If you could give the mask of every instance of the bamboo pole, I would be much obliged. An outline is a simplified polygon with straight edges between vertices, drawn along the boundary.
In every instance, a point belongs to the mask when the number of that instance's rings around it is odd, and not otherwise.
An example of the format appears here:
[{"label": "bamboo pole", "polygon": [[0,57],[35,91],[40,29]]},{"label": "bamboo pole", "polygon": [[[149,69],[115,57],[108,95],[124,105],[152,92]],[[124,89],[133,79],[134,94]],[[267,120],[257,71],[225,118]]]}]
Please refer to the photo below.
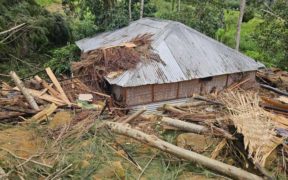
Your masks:
[{"label": "bamboo pole", "polygon": [[194,162],[195,162],[205,167],[215,171],[221,174],[237,179],[242,179],[261,180],[262,178],[258,176],[238,168],[221,162],[204,156],[194,152],[179,147],[164,141],[154,136],[150,135],[148,135],[138,130],[133,129],[124,125],[120,123],[110,122],[106,122],[105,124],[112,130],[110,131],[130,137],[144,143],[161,150],[165,152],[170,153],[181,158]]},{"label": "bamboo pole", "polygon": [[27,101],[31,107],[32,108],[37,111],[39,111],[40,110],[34,98],[33,97],[25,87],[23,83],[14,71],[11,71],[10,74],[11,78],[12,78],[16,85],[22,93]]}]

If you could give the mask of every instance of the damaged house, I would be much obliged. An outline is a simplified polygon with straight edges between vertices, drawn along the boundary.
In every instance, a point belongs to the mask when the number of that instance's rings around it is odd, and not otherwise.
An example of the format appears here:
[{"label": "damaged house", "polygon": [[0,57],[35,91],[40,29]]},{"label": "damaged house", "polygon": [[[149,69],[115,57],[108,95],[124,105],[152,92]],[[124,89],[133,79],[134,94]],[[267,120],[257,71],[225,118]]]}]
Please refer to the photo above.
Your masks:
[{"label": "damaged house", "polygon": [[[104,68],[94,64],[90,70],[90,83],[94,83],[98,78],[91,78],[91,73],[101,74],[109,66],[109,72],[103,75],[105,81],[108,85],[111,92],[116,99],[130,106],[183,98],[192,96],[194,94],[204,94],[220,90],[244,78],[249,79],[245,86],[253,86],[255,82],[255,78],[257,69],[263,67],[263,65],[227,46],[181,23],[167,20],[161,20],[144,18],[133,22],[128,26],[112,32],[106,32],[91,38],[87,38],[76,42],[77,46],[82,50],[82,58],[86,59],[90,57],[90,62],[86,60],[77,62],[74,74],[78,75],[84,72],[80,69],[91,64],[91,59],[96,59],[100,62],[96,52],[100,53],[105,65]],[[123,55],[124,51],[119,51],[119,48],[136,48],[142,42],[145,48],[145,41],[149,46],[149,50],[142,54],[139,61],[135,62],[135,66],[131,67],[131,60],[139,58],[136,53],[131,53],[125,57],[130,61],[125,62],[125,58],[118,58],[111,60],[111,55],[107,57],[108,49],[114,47],[118,48],[117,52],[119,56]],[[114,64],[123,67],[113,69]],[[140,52],[141,47],[138,47],[138,52]],[[78,64],[82,62],[81,66]]]}]

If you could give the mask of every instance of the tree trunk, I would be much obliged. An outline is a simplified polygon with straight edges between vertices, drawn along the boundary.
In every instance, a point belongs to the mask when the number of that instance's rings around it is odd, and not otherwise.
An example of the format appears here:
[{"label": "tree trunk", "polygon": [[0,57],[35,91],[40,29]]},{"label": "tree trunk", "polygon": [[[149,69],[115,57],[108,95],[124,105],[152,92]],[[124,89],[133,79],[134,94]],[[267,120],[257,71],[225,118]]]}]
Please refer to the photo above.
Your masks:
[{"label": "tree trunk", "polygon": [[131,11],[132,2],[131,1],[133,0],[129,0],[129,6],[128,4],[129,14],[129,22],[133,21],[132,20],[132,9]]},{"label": "tree trunk", "polygon": [[156,148],[168,153],[170,153],[181,158],[194,162],[195,162],[201,165],[217,172],[236,179],[252,179],[259,180],[263,178],[238,168],[221,162],[204,156],[194,152],[179,147],[162,140],[153,135],[149,135],[142,132],[138,130],[133,129],[124,125],[125,124],[110,122],[106,122],[105,124],[112,130],[110,131],[120,134],[133,138],[141,142],[149,145]]},{"label": "tree trunk", "polygon": [[238,20],[237,28],[236,39],[236,46],[235,48],[238,52],[239,50],[240,40],[241,30],[241,26],[242,22],[245,9],[246,1],[247,0],[240,0],[240,12]]},{"label": "tree trunk", "polygon": [[178,0],[178,12],[180,12],[181,8],[181,0]]},{"label": "tree trunk", "polygon": [[143,18],[144,6],[144,0],[141,0],[140,13],[140,19]]},{"label": "tree trunk", "polygon": [[175,0],[172,0],[171,5],[172,11],[174,11],[175,7]]}]

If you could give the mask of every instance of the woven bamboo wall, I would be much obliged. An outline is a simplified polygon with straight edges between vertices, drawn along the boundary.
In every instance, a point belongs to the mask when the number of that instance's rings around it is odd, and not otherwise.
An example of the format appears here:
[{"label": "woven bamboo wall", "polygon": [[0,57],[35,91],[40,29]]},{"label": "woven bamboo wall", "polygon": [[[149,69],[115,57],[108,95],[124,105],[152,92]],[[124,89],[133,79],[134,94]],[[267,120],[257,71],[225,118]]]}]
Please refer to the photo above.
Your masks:
[{"label": "woven bamboo wall", "polygon": [[229,86],[238,81],[249,78],[249,81],[242,85],[241,87],[245,89],[250,88],[255,86],[256,80],[256,71],[252,71],[248,72],[240,73],[230,74],[228,75],[227,86]]},{"label": "woven bamboo wall", "polygon": [[201,88],[201,94],[207,94],[212,92],[213,91],[218,91],[224,89],[226,86],[227,79],[227,75],[222,75],[220,76],[215,76],[211,78],[213,79],[209,80],[201,80],[200,78],[201,85],[202,83]]},{"label": "woven bamboo wall", "polygon": [[169,84],[155,84],[153,88],[154,96],[153,101],[155,102],[165,100],[176,99],[177,97],[177,95],[178,83],[171,83]]},{"label": "woven bamboo wall", "polygon": [[179,83],[179,91],[178,96],[179,98],[190,97],[194,94],[200,94],[201,92],[201,84],[198,79],[193,80],[180,82]]},{"label": "woven bamboo wall", "polygon": [[[146,85],[144,86],[130,87],[126,88],[126,104],[129,105],[136,105],[150,103],[152,102],[152,85]],[[124,93],[125,95],[125,92]]]},{"label": "woven bamboo wall", "polygon": [[215,76],[210,78],[200,79],[196,79],[188,81],[176,82],[178,83],[163,84],[147,85],[135,87],[127,87],[125,88],[117,86],[112,86],[112,91],[117,100],[124,102],[129,106],[145,104],[162,101],[175,99],[180,98],[190,97],[194,94],[204,94],[211,93],[211,91],[217,91],[221,90],[235,82],[239,81],[244,77],[250,79],[249,82],[244,84],[244,88],[248,88],[254,86],[255,86],[255,78],[256,72],[244,72],[246,73],[241,73],[226,75]]}]

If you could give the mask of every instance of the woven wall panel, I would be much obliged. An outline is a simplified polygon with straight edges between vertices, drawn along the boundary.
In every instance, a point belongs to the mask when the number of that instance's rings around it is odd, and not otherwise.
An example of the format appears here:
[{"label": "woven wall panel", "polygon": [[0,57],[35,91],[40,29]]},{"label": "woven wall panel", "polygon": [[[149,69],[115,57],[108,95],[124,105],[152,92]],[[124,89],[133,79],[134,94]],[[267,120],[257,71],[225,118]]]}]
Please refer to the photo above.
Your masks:
[{"label": "woven wall panel", "polygon": [[177,94],[178,84],[176,83],[172,83],[168,84],[164,84],[154,85],[154,102],[166,100],[175,99],[177,98]]},{"label": "woven wall panel", "polygon": [[226,87],[227,75],[222,75],[220,76],[215,76],[209,81],[202,81],[200,80],[202,84],[201,90],[201,94],[207,94],[212,92],[213,91],[218,91],[224,89]]},{"label": "woven wall panel", "polygon": [[141,104],[150,103],[152,102],[152,85],[146,85],[144,86],[130,87],[126,89],[126,104],[130,106],[131,105],[137,105]]},{"label": "woven wall panel", "polygon": [[201,84],[198,79],[193,80],[180,82],[179,83],[179,94],[178,96],[179,98],[190,97],[194,94],[200,94],[201,90]]}]

